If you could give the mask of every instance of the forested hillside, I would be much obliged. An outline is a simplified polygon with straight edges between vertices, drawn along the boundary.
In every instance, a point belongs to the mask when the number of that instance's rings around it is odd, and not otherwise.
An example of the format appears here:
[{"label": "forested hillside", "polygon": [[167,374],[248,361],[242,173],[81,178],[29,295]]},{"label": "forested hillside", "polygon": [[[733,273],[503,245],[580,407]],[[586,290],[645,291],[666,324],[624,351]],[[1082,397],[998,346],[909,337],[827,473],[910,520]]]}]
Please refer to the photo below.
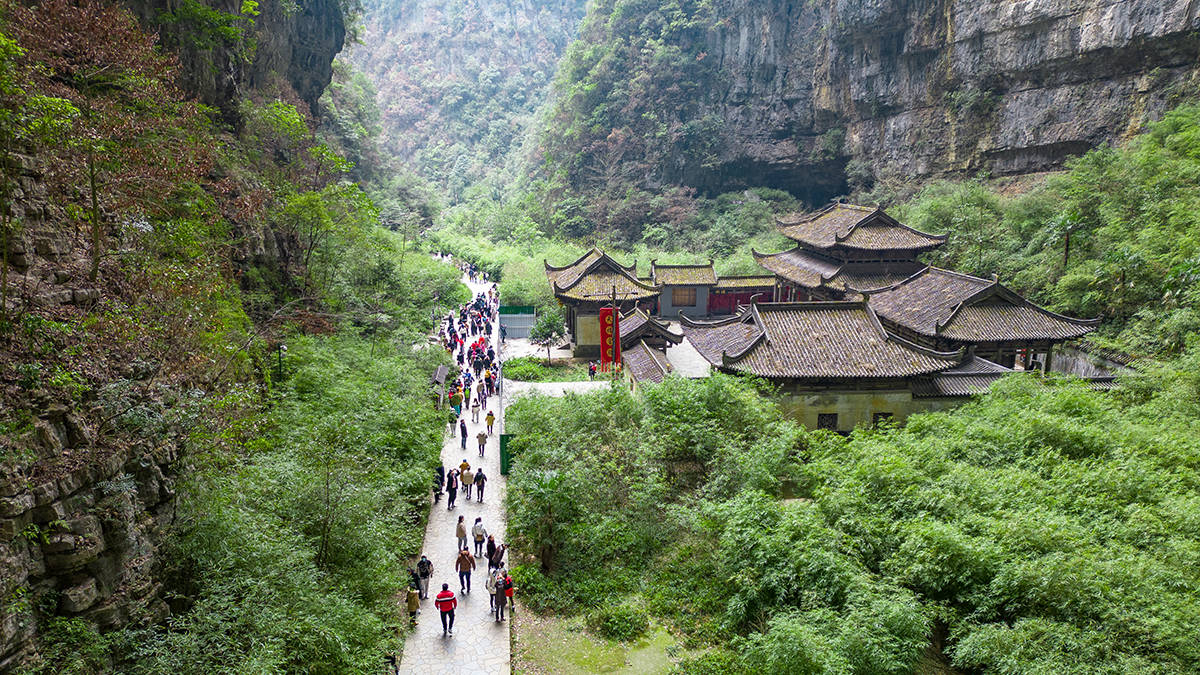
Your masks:
[{"label": "forested hillside", "polygon": [[361,47],[350,49],[347,59],[364,72],[378,90],[384,150],[411,165],[412,170],[441,189],[452,203],[463,199],[468,188],[479,183],[484,195],[500,196],[517,179],[526,159],[526,138],[533,133],[533,113],[541,105],[561,54],[576,32],[585,4],[584,0],[421,0],[413,2],[374,0],[366,3]]}]

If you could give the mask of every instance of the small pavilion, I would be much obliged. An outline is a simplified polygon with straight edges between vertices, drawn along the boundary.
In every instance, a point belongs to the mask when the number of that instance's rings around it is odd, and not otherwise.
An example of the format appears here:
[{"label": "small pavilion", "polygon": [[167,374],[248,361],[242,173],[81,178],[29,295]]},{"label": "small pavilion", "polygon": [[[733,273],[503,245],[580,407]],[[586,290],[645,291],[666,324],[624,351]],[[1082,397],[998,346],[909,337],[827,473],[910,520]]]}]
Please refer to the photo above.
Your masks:
[{"label": "small pavilion", "polygon": [[780,233],[798,243],[793,249],[770,255],[752,251],[757,263],[777,276],[777,288],[774,297],[776,301],[838,300],[855,298],[855,289],[876,288],[901,281],[924,267],[917,257],[944,244],[947,236],[924,233],[898,222],[880,209],[848,204],[835,203],[813,214],[782,217],[776,220]]},{"label": "small pavilion", "polygon": [[635,265],[623,265],[597,248],[593,249],[570,265],[555,267],[544,261],[545,271],[555,297],[563,305],[568,333],[572,350],[576,357],[592,357],[600,354],[600,330],[599,313],[601,308],[613,306],[614,296],[618,310],[625,314],[641,308],[644,312],[654,312],[661,294],[661,287],[638,278]]}]

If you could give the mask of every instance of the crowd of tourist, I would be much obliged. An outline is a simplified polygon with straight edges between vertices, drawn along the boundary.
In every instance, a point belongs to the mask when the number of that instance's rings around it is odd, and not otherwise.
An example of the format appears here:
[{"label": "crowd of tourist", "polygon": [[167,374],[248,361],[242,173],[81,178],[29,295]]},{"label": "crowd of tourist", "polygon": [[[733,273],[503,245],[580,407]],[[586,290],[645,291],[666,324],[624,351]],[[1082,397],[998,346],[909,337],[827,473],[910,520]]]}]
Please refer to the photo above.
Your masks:
[{"label": "crowd of tourist", "polygon": [[[499,297],[496,285],[492,284],[467,303],[445,317],[439,330],[441,344],[459,365],[459,375],[446,384],[449,407],[447,414],[451,435],[458,434],[464,452],[468,442],[468,411],[471,425],[479,425],[476,437],[479,456],[484,457],[489,437],[494,436],[495,412],[487,406],[489,398],[497,395],[500,370],[496,348],[492,343],[493,328],[498,318]],[[496,621],[505,621],[505,608],[511,604],[514,590],[512,579],[503,565],[508,544],[497,544],[479,516],[468,530],[465,516],[459,516],[455,531],[457,554],[452,564],[459,577],[460,593],[465,596],[471,592],[471,576],[476,567],[476,558],[486,558],[487,574],[484,585],[491,596],[492,614]],[[447,497],[447,510],[456,510],[459,492],[470,503],[473,492],[476,503],[483,503],[488,477],[481,466],[474,469],[464,457],[460,464],[449,469],[439,463],[434,479],[434,503],[438,502],[444,491]],[[414,568],[409,569],[411,583],[406,597],[406,607],[415,626],[421,600],[429,598],[429,585],[435,571],[435,563],[423,554]],[[449,583],[443,583],[434,600],[442,621],[443,635],[453,636],[454,614],[458,601]],[[487,284],[487,274],[471,264],[459,264],[460,268],[472,282]],[[474,543],[474,554],[467,546]]]}]

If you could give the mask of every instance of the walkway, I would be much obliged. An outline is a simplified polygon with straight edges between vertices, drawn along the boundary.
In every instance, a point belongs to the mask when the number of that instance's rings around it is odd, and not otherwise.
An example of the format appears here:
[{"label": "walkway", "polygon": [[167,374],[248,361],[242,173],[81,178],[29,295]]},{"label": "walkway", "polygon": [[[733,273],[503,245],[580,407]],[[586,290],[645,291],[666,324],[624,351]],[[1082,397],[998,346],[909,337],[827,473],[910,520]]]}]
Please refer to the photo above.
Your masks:
[{"label": "walkway", "polygon": [[[430,598],[423,601],[417,628],[407,635],[400,668],[401,673],[440,674],[508,674],[510,670],[509,622],[496,622],[490,611],[489,596],[484,587],[487,565],[483,558],[476,559],[479,566],[472,574],[472,592],[468,595],[459,594],[453,637],[442,637],[440,617],[432,599],[443,583],[449,583],[452,590],[459,591],[458,576],[454,569],[457,546],[455,527],[459,515],[464,516],[469,529],[476,517],[482,517],[484,525],[500,544],[505,541],[505,519],[503,505],[507,487],[500,474],[498,440],[503,418],[503,408],[492,408],[497,415],[496,434],[488,440],[484,459],[479,457],[475,435],[486,426],[482,412],[478,424],[471,423],[470,414],[466,414],[468,429],[468,450],[462,451],[457,431],[444,440],[441,459],[447,470],[458,466],[464,458],[475,468],[482,465],[488,477],[484,503],[466,500],[460,489],[455,510],[447,511],[445,495],[431,510],[422,551],[434,564],[434,575],[430,585]],[[486,289],[487,285],[471,283],[464,281],[474,295]],[[402,606],[397,609],[406,620],[407,615]],[[498,341],[498,332],[492,339],[495,345]]]},{"label": "walkway", "polygon": [[[609,386],[609,381],[592,382],[530,383],[508,381],[504,382],[504,395],[493,409],[497,416],[494,436],[489,439],[484,458],[478,457],[475,435],[486,426],[482,412],[479,424],[472,424],[468,412],[468,449],[463,452],[457,432],[444,438],[441,459],[447,470],[460,464],[464,458],[476,469],[481,463],[488,477],[484,503],[467,501],[460,490],[455,510],[447,510],[445,497],[431,509],[422,551],[434,564],[434,575],[430,585],[430,599],[423,601],[417,628],[407,634],[400,669],[401,673],[508,675],[510,671],[510,647],[509,622],[496,622],[490,610],[489,597],[483,586],[487,563],[481,558],[477,559],[479,567],[472,575],[472,592],[468,595],[458,594],[454,637],[442,637],[440,618],[432,600],[442,583],[449,583],[452,590],[458,591],[458,578],[453,566],[458,547],[455,531],[458,515],[464,516],[469,529],[476,517],[482,517],[484,525],[499,543],[506,541],[506,519],[503,505],[506,492],[506,481],[500,474],[498,440],[504,425],[504,407],[509,399],[529,393],[539,393],[552,396],[594,390]],[[463,278],[473,295],[483,291],[488,285],[471,283]],[[498,332],[493,335],[492,344],[498,343]],[[406,618],[406,613],[401,606],[397,611]],[[512,356],[506,348],[502,358]]]}]

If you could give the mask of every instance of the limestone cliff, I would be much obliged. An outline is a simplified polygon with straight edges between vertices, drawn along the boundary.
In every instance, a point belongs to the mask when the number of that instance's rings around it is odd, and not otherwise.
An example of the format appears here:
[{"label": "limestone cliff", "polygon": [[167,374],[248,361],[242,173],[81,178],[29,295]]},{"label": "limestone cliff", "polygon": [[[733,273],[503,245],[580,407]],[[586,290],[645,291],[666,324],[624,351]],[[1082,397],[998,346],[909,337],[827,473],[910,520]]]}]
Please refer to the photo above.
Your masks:
[{"label": "limestone cliff", "polygon": [[342,7],[337,0],[263,1],[257,4],[256,14],[243,12],[243,0],[207,0],[203,2],[163,0],[126,0],[124,4],[149,28],[160,32],[165,47],[179,54],[183,70],[183,85],[203,102],[221,109],[230,121],[236,121],[237,101],[251,90],[258,89],[277,95],[284,86],[289,88],[315,112],[317,101],[331,81],[333,59],[344,47],[346,32]]},{"label": "limestone cliff", "polygon": [[[717,138],[708,157],[685,157],[670,173],[676,182],[718,192],[756,184],[780,187],[817,202],[845,191],[847,174],[859,183],[886,176],[921,178],[988,171],[994,174],[1026,173],[1057,167],[1070,156],[1123,138],[1197,88],[1200,16],[1195,0],[832,0],[818,3],[777,0],[718,0],[713,3],[692,3],[702,28],[670,38],[693,59],[708,64],[711,76],[699,102],[675,126],[704,119]],[[600,2],[584,29],[584,40],[613,42],[612,25],[621,25],[621,3]],[[648,68],[620,69],[611,91],[627,90]],[[636,110],[670,120],[678,105]],[[560,96],[585,79],[577,71],[564,80]],[[574,150],[583,150],[592,139],[585,134]],[[648,24],[629,22],[628,34]],[[602,63],[586,72],[592,78]],[[618,117],[608,127],[620,128]]]}]

